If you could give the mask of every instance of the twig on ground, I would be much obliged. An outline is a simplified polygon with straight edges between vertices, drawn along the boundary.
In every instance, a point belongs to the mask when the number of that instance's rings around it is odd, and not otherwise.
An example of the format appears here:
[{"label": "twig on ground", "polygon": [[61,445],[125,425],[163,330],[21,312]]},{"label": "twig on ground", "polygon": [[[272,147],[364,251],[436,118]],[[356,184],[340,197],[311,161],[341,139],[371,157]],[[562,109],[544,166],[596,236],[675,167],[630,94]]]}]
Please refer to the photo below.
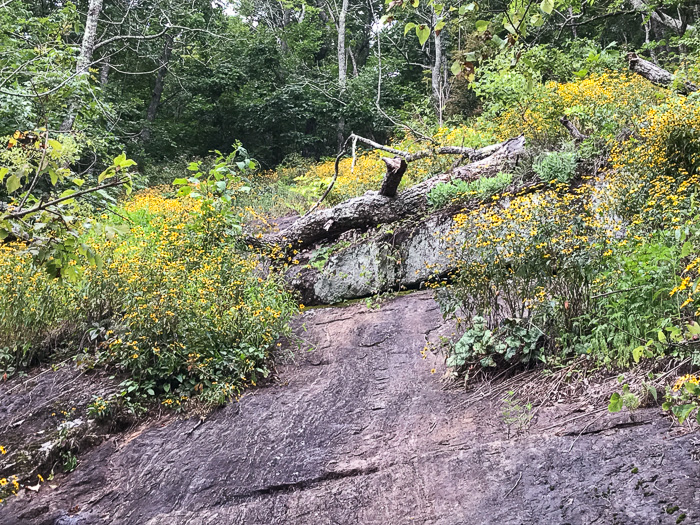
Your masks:
[{"label": "twig on ground", "polygon": [[518,485],[522,477],[522,471],[521,471],[517,480],[514,486],[505,494],[504,499],[508,497],[515,489]]}]

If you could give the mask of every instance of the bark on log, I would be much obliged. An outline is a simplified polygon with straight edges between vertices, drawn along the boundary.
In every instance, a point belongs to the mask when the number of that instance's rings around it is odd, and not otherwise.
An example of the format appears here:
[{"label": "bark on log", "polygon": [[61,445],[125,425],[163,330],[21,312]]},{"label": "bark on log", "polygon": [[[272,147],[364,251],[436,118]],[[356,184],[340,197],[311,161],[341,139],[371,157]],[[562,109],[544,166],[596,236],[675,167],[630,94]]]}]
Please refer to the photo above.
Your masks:
[{"label": "bark on log", "polygon": [[382,160],[385,162],[387,171],[384,178],[380,189],[379,194],[387,197],[392,198],[396,195],[398,188],[404,173],[406,172],[407,164],[405,160],[399,157],[394,157],[393,159],[382,157]]},{"label": "bark on log", "polygon": [[428,210],[427,196],[431,189],[440,183],[454,179],[469,180],[496,173],[518,157],[524,149],[525,138],[521,136],[474,151],[471,156],[471,163],[427,180],[403,191],[393,198],[373,191],[339,204],[331,208],[319,210],[300,218],[286,230],[263,236],[262,243],[253,239],[247,240],[251,244],[273,244],[286,245],[291,244],[294,248],[299,249],[325,239],[332,239],[349,230],[370,228],[411,217],[419,217]]},{"label": "bark on log", "polygon": [[[671,87],[674,80],[674,75],[668,71],[640,57],[634,53],[629,53],[628,58],[630,70],[649,80],[653,83],[665,87]],[[699,89],[697,85],[687,81],[677,87],[678,91],[686,95]]]},{"label": "bark on log", "polygon": [[560,118],[560,121],[564,127],[568,130],[575,142],[576,143],[581,142],[587,138],[587,136],[581,133],[571,121],[565,116]]}]

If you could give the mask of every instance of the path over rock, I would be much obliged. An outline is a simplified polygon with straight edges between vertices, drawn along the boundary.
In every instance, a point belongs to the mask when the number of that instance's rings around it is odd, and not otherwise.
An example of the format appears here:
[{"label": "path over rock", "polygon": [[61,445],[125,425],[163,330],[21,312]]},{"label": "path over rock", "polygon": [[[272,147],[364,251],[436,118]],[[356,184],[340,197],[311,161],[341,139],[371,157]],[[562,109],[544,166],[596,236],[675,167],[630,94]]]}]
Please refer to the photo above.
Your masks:
[{"label": "path over rock", "polygon": [[[420,358],[425,340],[450,331],[429,293],[421,292],[395,299],[372,311],[363,304],[309,311],[296,320],[296,334],[304,341],[279,366],[276,384],[250,392],[240,401],[212,414],[197,428],[195,419],[160,421],[116,441],[111,439],[83,455],[76,471],[62,479],[53,490],[45,484],[37,495],[15,497],[0,511],[2,524],[82,525],[93,524],[147,525],[282,524],[608,524],[641,525],[675,523],[680,513],[687,513],[686,523],[700,523],[700,440],[692,435],[676,437],[668,433],[670,423],[655,410],[641,410],[631,415],[605,416],[596,424],[581,418],[566,428],[545,429],[552,419],[544,409],[525,437],[507,439],[497,412],[484,406],[468,406],[466,394],[439,381],[443,368],[439,357]],[[681,508],[670,516],[664,510],[675,505]]]}]

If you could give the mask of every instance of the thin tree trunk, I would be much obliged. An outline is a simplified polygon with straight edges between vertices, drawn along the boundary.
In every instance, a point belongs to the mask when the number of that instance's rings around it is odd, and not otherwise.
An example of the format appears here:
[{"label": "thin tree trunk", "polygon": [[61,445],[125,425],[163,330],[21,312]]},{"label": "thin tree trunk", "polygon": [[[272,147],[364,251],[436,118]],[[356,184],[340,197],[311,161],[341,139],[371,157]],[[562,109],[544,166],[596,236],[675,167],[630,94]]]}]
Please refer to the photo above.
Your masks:
[{"label": "thin tree trunk", "polygon": [[103,88],[108,84],[109,76],[110,64],[110,60],[109,56],[106,56],[101,67],[100,74],[100,83]]},{"label": "thin tree trunk", "polygon": [[146,124],[141,133],[142,138],[144,142],[149,142],[151,135],[151,131],[152,125],[155,120],[162,97],[165,81],[167,75],[169,62],[171,56],[174,37],[170,34],[166,34],[164,46],[160,61],[160,68],[157,73],[154,87],[150,103],[147,111],[146,120]]},{"label": "thin tree trunk", "polygon": [[[572,35],[574,39],[578,38],[577,33],[577,28],[576,23],[572,24]],[[572,21],[573,19],[573,8],[569,5],[568,10],[569,17]]]},{"label": "thin tree trunk", "polygon": [[[102,8],[103,0],[90,0],[87,15],[84,34],[82,39],[80,53],[77,60],[76,73],[77,79],[88,75],[88,69],[91,64],[95,43],[98,21]],[[68,112],[60,128],[61,131],[66,132],[71,130],[74,124],[77,113],[80,107],[80,97],[74,96],[70,102]]]},{"label": "thin tree trunk", "polygon": [[[337,42],[338,70],[339,93],[341,100],[345,92],[347,85],[347,70],[346,37],[346,22],[349,0],[342,0],[341,10],[338,15],[337,22],[337,28],[338,38]],[[340,148],[344,142],[345,120],[341,115],[338,125],[338,147]]]},{"label": "thin tree trunk", "polygon": [[[431,74],[432,93],[440,127],[442,124],[443,111],[444,105],[441,80],[442,78],[441,72],[442,62],[442,45],[441,32],[434,31],[434,61]],[[435,27],[438,17],[434,12],[433,15],[433,27]]]}]

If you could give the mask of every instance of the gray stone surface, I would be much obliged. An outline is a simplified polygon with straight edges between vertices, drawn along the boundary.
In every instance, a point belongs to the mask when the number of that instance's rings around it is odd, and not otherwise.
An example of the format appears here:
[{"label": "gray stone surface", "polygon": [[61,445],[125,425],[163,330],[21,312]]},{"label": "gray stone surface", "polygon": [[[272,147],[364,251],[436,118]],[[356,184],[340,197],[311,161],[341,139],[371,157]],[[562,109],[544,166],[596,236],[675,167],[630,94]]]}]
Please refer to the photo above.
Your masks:
[{"label": "gray stone surface", "polygon": [[[24,493],[0,509],[2,525],[117,524],[123,525],[316,524],[428,524],[432,525],[483,524],[619,524],[630,525],[673,524],[685,512],[685,524],[700,523],[700,442],[696,435],[669,433],[670,422],[656,409],[570,418],[580,407],[561,405],[540,410],[527,434],[508,440],[497,407],[472,402],[465,391],[441,380],[444,368],[439,355],[420,356],[425,341],[452,332],[429,293],[421,292],[400,297],[371,310],[361,303],[342,308],[312,309],[295,320],[296,337],[279,356],[275,383],[252,391],[241,400],[211,414],[199,427],[196,419],[161,419],[146,423],[81,454],[77,470],[42,486],[38,494]],[[679,506],[671,515],[665,508]]]}]

